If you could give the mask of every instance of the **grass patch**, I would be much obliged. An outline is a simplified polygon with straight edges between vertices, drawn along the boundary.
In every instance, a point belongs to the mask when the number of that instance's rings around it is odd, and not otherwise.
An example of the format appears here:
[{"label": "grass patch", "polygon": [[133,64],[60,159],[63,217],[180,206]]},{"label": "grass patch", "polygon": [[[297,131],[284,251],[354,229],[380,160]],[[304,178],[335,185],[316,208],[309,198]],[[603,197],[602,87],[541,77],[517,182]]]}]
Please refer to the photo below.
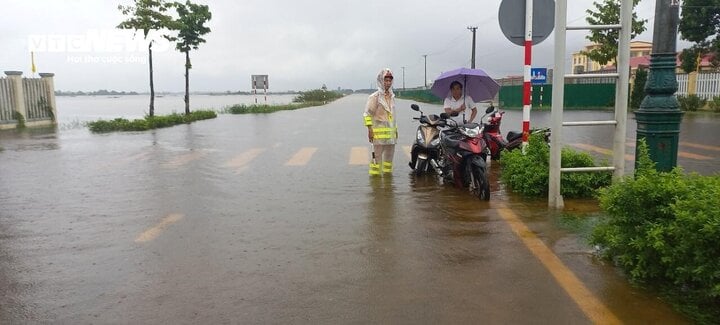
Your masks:
[{"label": "grass patch", "polygon": [[224,108],[221,112],[223,113],[236,114],[265,114],[280,111],[295,110],[308,107],[321,106],[343,97],[343,94],[333,91],[328,91],[319,89],[301,93],[293,99],[293,102],[289,104],[275,105],[260,105],[256,104],[250,105],[242,104],[238,104]]},{"label": "grass patch", "polygon": [[187,115],[175,113],[169,115],[159,116],[147,116],[142,119],[138,119],[130,120],[122,118],[118,118],[113,120],[100,120],[92,122],[88,122],[87,125],[91,132],[96,133],[103,133],[119,131],[143,131],[153,129],[169,127],[181,124],[187,124],[198,120],[211,119],[217,117],[217,112],[210,110],[196,110]]}]

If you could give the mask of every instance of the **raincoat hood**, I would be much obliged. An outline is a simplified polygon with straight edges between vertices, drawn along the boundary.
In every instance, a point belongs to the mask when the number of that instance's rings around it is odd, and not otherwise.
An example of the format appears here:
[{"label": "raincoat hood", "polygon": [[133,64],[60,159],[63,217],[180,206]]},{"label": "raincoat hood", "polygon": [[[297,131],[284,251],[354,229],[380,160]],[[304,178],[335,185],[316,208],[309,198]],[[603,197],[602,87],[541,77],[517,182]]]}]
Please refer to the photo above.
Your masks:
[{"label": "raincoat hood", "polygon": [[[379,94],[384,95],[385,95],[384,80],[385,76],[393,77],[393,73],[392,72],[389,68],[386,68],[381,70],[378,74],[377,79],[377,85]],[[392,88],[392,84],[388,91],[390,94],[394,96],[394,94]]]}]

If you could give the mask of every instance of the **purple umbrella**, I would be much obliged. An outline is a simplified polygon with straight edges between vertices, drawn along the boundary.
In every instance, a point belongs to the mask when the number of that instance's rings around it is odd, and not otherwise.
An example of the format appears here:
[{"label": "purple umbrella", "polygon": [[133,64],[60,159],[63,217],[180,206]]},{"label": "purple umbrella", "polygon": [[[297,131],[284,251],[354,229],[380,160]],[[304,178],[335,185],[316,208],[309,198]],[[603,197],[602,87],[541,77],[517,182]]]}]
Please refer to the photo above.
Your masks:
[{"label": "purple umbrella", "polygon": [[476,102],[484,101],[493,99],[500,89],[500,85],[486,73],[480,69],[459,68],[454,70],[443,73],[435,80],[431,88],[431,93],[442,99],[446,98],[450,92],[450,83],[457,81],[463,84],[463,92],[471,97]]}]

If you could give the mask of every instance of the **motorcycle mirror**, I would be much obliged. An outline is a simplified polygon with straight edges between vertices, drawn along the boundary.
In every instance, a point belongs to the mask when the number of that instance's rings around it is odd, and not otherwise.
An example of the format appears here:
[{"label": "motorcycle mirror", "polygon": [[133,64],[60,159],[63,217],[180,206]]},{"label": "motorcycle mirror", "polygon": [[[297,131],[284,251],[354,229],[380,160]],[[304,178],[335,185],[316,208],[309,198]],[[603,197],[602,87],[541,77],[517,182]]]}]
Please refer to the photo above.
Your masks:
[{"label": "motorcycle mirror", "polygon": [[440,116],[441,119],[448,119],[450,116],[446,113],[441,113]]},{"label": "motorcycle mirror", "polygon": [[489,106],[486,110],[486,114],[488,114],[494,111],[495,109],[495,107],[491,105],[492,106]]},{"label": "motorcycle mirror", "polygon": [[412,104],[411,107],[411,109],[415,111],[419,111],[420,109],[418,105],[416,104]]}]

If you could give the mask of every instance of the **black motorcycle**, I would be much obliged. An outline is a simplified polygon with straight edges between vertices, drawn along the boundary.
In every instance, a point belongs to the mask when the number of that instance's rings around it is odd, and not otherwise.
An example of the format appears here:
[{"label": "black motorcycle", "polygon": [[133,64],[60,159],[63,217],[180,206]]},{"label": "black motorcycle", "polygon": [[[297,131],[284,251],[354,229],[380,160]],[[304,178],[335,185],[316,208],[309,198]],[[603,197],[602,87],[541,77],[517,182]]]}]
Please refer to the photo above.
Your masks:
[{"label": "black motorcycle", "polygon": [[409,164],[410,168],[413,169],[416,175],[420,175],[433,170],[440,174],[441,172],[438,164],[440,143],[440,127],[445,125],[445,121],[435,114],[425,115],[416,104],[412,104],[410,108],[421,113],[419,117],[412,118],[420,123],[416,132],[416,138],[411,150],[411,160]]}]

